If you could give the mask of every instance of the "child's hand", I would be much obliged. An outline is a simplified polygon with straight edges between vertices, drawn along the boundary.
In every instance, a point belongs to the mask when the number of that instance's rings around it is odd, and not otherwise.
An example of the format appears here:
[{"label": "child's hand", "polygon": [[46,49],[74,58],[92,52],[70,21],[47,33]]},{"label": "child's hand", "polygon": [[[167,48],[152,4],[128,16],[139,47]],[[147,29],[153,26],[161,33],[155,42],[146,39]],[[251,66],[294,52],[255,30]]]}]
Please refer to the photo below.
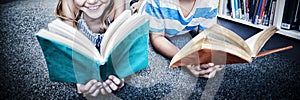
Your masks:
[{"label": "child's hand", "polygon": [[191,73],[197,77],[211,78],[215,76],[216,72],[224,68],[224,65],[215,65],[212,63],[207,63],[209,64],[195,65],[190,65],[186,66],[190,71]]},{"label": "child's hand", "polygon": [[103,83],[103,88],[101,89],[101,93],[104,95],[110,93],[114,91],[117,91],[118,90],[124,86],[124,79],[120,79],[113,75],[110,75],[106,81],[104,82]]},{"label": "child's hand", "polygon": [[91,80],[87,83],[85,85],[79,84],[77,84],[77,87],[78,93],[83,94],[84,97],[89,96],[96,97],[101,91],[101,94],[105,95],[114,91],[116,91],[124,86],[124,79],[120,79],[112,75],[110,75],[108,79],[106,81],[102,82],[102,83],[95,80]]}]

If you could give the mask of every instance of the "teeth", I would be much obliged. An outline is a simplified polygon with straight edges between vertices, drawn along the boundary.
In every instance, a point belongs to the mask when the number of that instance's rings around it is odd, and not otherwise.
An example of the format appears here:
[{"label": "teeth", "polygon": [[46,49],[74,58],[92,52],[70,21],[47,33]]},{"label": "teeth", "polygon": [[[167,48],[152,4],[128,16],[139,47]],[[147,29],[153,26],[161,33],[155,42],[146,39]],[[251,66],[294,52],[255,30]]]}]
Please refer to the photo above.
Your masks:
[{"label": "teeth", "polygon": [[87,9],[93,10],[97,9],[99,6],[91,6],[86,8],[89,8]]}]

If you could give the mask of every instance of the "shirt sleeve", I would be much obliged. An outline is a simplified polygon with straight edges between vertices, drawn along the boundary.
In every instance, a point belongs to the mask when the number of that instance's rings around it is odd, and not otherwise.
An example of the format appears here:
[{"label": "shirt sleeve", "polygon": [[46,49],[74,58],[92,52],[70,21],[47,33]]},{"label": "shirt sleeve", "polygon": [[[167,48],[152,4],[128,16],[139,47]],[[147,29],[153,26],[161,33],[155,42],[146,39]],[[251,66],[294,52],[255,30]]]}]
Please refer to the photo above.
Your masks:
[{"label": "shirt sleeve", "polygon": [[160,33],[164,33],[165,28],[164,19],[161,12],[160,8],[160,4],[159,0],[145,0],[141,6],[141,8],[138,12],[143,15],[146,15],[150,21],[150,30],[151,32]]}]

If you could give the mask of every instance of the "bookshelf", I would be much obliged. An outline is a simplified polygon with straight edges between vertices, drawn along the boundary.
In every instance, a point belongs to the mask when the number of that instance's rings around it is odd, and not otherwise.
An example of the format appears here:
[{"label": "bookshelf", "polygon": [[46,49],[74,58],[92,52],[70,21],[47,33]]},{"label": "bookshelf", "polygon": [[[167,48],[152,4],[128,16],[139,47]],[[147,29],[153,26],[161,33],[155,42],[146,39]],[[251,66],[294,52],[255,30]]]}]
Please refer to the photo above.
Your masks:
[{"label": "bookshelf", "polygon": [[[283,15],[285,2],[287,0],[277,0],[276,5],[275,13],[274,17],[273,26],[275,26],[279,29],[276,33],[293,38],[299,40],[300,40],[300,31],[296,30],[289,30],[281,29],[281,23]],[[260,29],[264,29],[268,27],[268,26],[254,24],[250,22],[243,19],[233,18],[231,16],[227,15],[218,14],[218,16],[216,17],[223,19],[231,21],[235,23],[237,23],[245,25],[256,28]]]}]

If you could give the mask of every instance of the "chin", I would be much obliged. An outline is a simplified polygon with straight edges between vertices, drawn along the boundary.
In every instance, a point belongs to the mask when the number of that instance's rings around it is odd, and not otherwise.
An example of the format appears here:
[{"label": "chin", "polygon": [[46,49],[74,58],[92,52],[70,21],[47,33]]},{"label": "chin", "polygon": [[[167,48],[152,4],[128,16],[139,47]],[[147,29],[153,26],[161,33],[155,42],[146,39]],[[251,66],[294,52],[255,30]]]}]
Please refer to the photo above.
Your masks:
[{"label": "chin", "polygon": [[87,16],[94,19],[99,18],[100,18],[101,14],[102,16],[103,11],[89,11],[87,12],[88,11],[84,12]]},{"label": "chin", "polygon": [[97,19],[101,17],[101,14],[97,15],[88,15],[88,14],[86,15],[93,19]]},{"label": "chin", "polygon": [[99,18],[104,12],[104,10],[106,7],[102,5],[103,6],[101,6],[96,9],[86,9],[85,13],[92,18]]}]

